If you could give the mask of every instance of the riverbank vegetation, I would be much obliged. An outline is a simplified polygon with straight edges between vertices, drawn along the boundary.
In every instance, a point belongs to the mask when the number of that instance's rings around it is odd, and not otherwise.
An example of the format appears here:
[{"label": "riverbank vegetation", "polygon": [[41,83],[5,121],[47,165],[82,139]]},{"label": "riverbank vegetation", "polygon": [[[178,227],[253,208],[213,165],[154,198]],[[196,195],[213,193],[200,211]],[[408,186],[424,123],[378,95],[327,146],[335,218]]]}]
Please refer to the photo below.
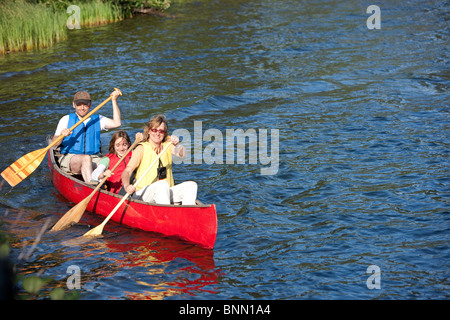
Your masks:
[{"label": "riverbank vegetation", "polygon": [[[143,9],[148,8],[160,13],[170,7],[170,0],[44,0],[0,0],[0,54],[49,47],[55,42],[65,40],[69,29],[93,26],[118,21],[128,17],[132,17],[135,13]],[[74,10],[67,9],[73,5],[78,6]]]}]

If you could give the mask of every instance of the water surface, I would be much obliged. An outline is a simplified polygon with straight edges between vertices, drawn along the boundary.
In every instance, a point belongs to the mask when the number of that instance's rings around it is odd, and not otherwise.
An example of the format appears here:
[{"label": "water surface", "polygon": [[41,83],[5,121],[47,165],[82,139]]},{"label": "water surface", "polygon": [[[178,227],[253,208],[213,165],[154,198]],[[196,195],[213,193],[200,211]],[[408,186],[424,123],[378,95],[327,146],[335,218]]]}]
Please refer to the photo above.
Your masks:
[{"label": "water surface", "polygon": [[[134,136],[151,116],[162,112],[168,117],[170,130],[185,129],[191,133],[194,145],[194,123],[202,122],[202,134],[211,129],[225,134],[227,129],[279,130],[279,162],[277,175],[261,175],[262,163],[249,164],[248,153],[245,163],[222,163],[196,163],[193,151],[190,162],[175,166],[176,181],[195,180],[199,185],[199,199],[217,206],[219,226],[215,250],[205,250],[179,240],[132,230],[109,222],[104,238],[82,244],[70,242],[103,220],[87,213],[79,225],[57,234],[45,233],[27,261],[17,259],[23,248],[29,249],[46,219],[55,221],[73,206],[56,192],[51,182],[46,162],[14,189],[4,184],[0,194],[2,229],[11,236],[11,257],[25,275],[40,274],[54,279],[44,290],[66,285],[70,265],[81,268],[81,299],[447,299],[449,290],[449,109],[448,4],[444,1],[382,1],[377,4],[381,9],[381,30],[367,29],[367,4],[356,1],[320,1],[313,4],[302,1],[199,1],[175,4],[170,11],[171,17],[140,16],[105,26],[71,31],[68,40],[45,50],[0,56],[0,141],[4,147],[0,168],[5,168],[26,153],[46,146],[46,136],[54,133],[58,119],[71,111],[71,99],[77,90],[88,90],[98,106],[116,86],[125,93],[119,100],[124,129]],[[380,267],[381,289],[369,289],[367,268],[372,265]],[[113,131],[102,133],[103,147],[108,144]],[[99,113],[112,117],[111,105],[103,107]],[[205,140],[204,149],[212,142]]]}]

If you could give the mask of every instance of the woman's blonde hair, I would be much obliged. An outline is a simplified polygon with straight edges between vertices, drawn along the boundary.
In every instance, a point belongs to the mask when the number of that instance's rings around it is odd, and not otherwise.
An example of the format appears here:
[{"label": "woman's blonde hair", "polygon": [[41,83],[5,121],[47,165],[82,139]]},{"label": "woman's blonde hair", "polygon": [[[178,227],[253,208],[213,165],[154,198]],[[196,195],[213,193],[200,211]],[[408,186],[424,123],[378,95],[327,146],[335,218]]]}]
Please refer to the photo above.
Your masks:
[{"label": "woman's blonde hair", "polygon": [[160,114],[161,115],[157,115],[150,119],[150,120],[146,125],[144,129],[143,137],[143,141],[148,141],[150,133],[150,129],[154,128],[155,127],[159,127],[163,122],[165,125],[165,129],[166,131],[164,135],[163,142],[165,142],[167,138],[168,134],[168,127],[167,120],[165,116]]}]

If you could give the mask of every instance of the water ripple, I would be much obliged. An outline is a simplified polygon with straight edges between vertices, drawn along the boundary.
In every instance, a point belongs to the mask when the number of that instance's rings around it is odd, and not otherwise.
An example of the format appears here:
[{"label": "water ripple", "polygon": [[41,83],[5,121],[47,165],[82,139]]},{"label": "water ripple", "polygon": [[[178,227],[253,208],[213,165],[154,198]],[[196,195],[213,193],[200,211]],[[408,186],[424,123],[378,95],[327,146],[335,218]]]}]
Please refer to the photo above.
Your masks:
[{"label": "water ripple", "polygon": [[[80,299],[448,299],[450,193],[448,186],[449,149],[448,120],[449,77],[447,71],[445,0],[425,5],[417,1],[384,3],[381,30],[367,30],[365,6],[354,1],[342,3],[335,1],[300,6],[294,1],[227,2],[203,0],[174,6],[175,20],[141,16],[114,24],[71,32],[67,41],[47,50],[0,57],[0,139],[7,148],[0,162],[4,168],[23,155],[45,145],[45,137],[55,131],[56,121],[70,110],[73,93],[81,89],[91,91],[97,105],[116,86],[125,93],[119,100],[124,129],[134,134],[155,113],[165,113],[171,130],[184,129],[194,133],[194,121],[202,121],[202,133],[212,128],[225,134],[227,129],[277,129],[279,133],[279,168],[276,175],[261,175],[262,163],[250,164],[247,150],[245,163],[182,163],[175,166],[176,181],[195,180],[199,186],[199,199],[217,205],[219,226],[215,250],[205,250],[184,242],[109,224],[105,237],[90,243],[76,244],[71,241],[102,220],[88,213],[75,228],[52,235],[45,234],[29,261],[19,263],[20,270],[29,276],[41,270],[54,280],[45,291],[66,284],[68,266],[79,265],[84,276]],[[2,187],[0,198],[1,229],[11,237],[11,258],[16,261],[23,247],[30,247],[45,218],[57,219],[73,206],[55,192],[44,163],[17,188]],[[381,290],[370,290],[366,285],[369,265],[378,265],[381,271]],[[102,142],[106,146],[113,132],[103,133]],[[105,106],[101,113],[111,117],[111,107]],[[212,141],[202,141],[203,148]]]}]

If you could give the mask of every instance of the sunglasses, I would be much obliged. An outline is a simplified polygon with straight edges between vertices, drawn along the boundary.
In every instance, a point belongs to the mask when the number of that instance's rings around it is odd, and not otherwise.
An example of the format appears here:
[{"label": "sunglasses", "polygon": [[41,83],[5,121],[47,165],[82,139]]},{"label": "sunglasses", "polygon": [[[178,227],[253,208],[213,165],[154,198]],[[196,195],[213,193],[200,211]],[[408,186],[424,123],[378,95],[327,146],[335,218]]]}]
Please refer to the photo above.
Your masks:
[{"label": "sunglasses", "polygon": [[76,100],[75,103],[76,106],[86,105],[90,105],[91,100],[90,102],[90,100],[80,99],[78,100]]},{"label": "sunglasses", "polygon": [[156,129],[152,129],[154,128],[150,129],[151,132],[155,133],[159,132],[161,134],[165,134],[166,132],[166,130],[163,130],[159,129],[161,130]]}]

